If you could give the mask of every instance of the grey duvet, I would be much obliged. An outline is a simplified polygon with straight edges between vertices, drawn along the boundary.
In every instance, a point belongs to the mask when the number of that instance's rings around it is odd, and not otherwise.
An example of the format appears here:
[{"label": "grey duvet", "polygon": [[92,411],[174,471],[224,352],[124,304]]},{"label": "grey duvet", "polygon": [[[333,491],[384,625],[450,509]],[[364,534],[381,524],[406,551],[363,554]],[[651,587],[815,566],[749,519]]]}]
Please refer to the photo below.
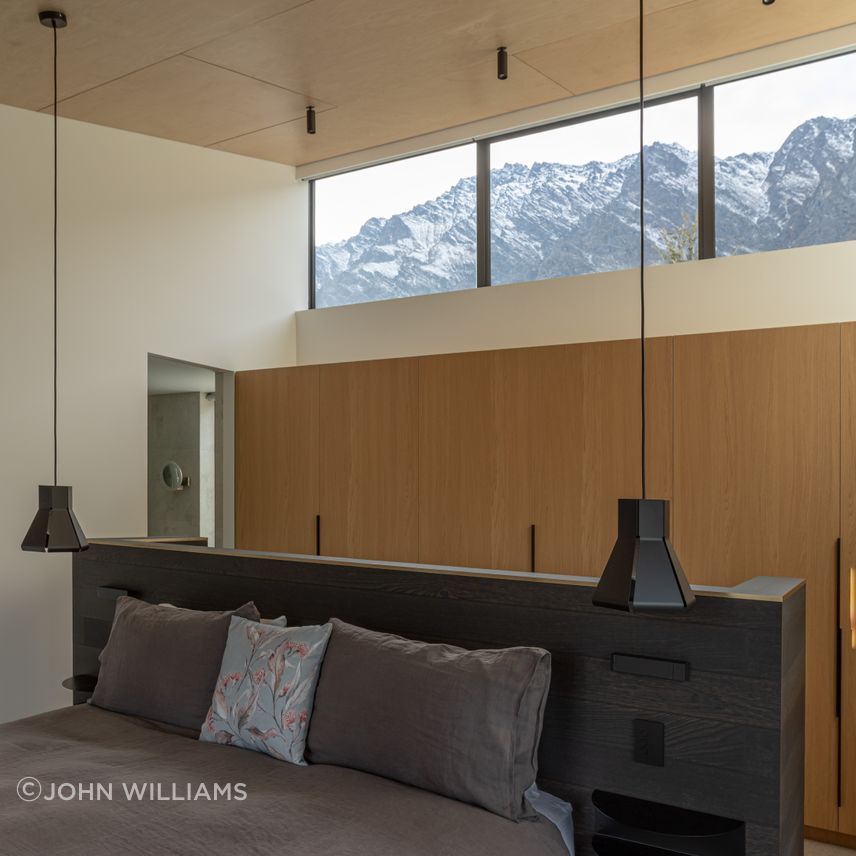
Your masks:
[{"label": "grey duvet", "polygon": [[513,823],[481,809],[365,773],[326,765],[299,767],[246,750],[200,742],[140,720],[81,704],[0,726],[0,852],[22,856],[112,856],[116,854],[177,854],[193,856],[237,853],[270,856],[442,856],[568,856],[558,830],[546,819]]}]

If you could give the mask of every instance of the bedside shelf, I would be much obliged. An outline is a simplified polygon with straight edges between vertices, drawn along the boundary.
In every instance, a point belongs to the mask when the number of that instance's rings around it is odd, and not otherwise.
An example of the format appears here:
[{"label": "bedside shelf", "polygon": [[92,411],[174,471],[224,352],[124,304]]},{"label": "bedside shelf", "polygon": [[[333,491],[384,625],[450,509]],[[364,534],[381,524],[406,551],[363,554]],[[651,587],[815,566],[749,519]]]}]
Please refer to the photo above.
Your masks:
[{"label": "bedside shelf", "polygon": [[90,694],[94,691],[97,681],[97,676],[89,675],[76,675],[65,679],[61,685],[66,689],[78,693]]},{"label": "bedside shelf", "polygon": [[684,809],[603,791],[596,791],[591,795],[595,809],[595,834],[592,841],[595,852],[601,856],[706,856],[745,856],[745,824],[741,821]]}]

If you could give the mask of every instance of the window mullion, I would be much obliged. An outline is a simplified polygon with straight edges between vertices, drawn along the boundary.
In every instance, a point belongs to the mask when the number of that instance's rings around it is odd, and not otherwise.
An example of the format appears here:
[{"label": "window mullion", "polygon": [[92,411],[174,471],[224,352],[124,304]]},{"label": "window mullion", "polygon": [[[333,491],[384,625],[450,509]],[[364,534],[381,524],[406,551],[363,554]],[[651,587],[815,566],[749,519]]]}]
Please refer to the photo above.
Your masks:
[{"label": "window mullion", "polygon": [[707,259],[716,257],[715,187],[714,87],[702,84],[698,97],[698,177],[699,181],[698,196],[699,216],[698,233],[699,259]]},{"label": "window mullion", "polygon": [[309,247],[309,255],[308,264],[309,282],[308,309],[316,309],[316,276],[315,253],[315,179],[310,179],[308,191],[309,199],[309,221],[308,225]]},{"label": "window mullion", "polygon": [[491,286],[491,260],[490,193],[490,140],[479,140],[477,144],[477,201],[476,212],[477,220],[476,224],[477,240],[477,287]]}]

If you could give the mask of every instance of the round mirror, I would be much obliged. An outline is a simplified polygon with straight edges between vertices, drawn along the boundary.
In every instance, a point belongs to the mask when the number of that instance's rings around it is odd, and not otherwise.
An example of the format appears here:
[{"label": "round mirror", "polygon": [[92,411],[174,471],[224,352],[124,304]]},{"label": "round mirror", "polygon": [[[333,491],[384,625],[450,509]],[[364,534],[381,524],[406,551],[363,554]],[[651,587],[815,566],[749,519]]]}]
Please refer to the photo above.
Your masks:
[{"label": "round mirror", "polygon": [[163,467],[162,474],[162,478],[163,482],[168,489],[174,491],[182,490],[184,486],[183,474],[180,466],[174,461],[170,461]]}]

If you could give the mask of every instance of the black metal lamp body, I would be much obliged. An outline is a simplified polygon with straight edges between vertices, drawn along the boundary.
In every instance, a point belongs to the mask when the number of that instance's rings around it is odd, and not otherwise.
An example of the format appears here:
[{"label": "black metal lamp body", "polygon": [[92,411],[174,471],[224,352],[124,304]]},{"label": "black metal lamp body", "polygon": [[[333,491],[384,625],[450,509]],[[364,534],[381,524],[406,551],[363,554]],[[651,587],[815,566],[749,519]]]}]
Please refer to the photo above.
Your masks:
[{"label": "black metal lamp body", "polygon": [[89,546],[87,540],[72,508],[72,490],[71,486],[47,485],[39,485],[39,507],[21,546],[23,551],[48,552],[76,552],[84,550]]},{"label": "black metal lamp body", "polygon": [[593,598],[594,605],[626,611],[669,611],[686,609],[695,602],[695,597],[687,581],[679,560],[669,540],[669,501],[656,499],[618,499],[618,536]]},{"label": "black metal lamp body", "polygon": [[54,485],[39,485],[39,507],[21,545],[23,551],[53,552],[77,552],[87,549],[88,543],[81,527],[72,509],[72,487],[57,484],[57,209],[57,108],[58,98],[57,75],[57,30],[67,26],[67,18],[61,11],[39,11],[39,22],[53,31],[53,66],[54,88],[53,113],[54,145],[54,175],[53,284],[54,311],[53,316],[53,340],[54,362],[53,394]]}]

